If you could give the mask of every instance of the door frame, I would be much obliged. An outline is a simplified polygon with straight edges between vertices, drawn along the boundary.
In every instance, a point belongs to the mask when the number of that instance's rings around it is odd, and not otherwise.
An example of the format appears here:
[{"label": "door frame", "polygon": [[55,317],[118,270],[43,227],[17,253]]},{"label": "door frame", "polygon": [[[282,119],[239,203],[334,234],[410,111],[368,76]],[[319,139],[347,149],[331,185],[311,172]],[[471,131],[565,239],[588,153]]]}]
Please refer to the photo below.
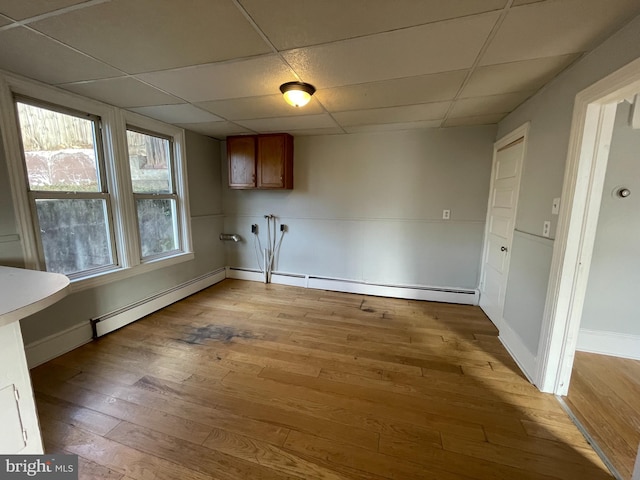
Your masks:
[{"label": "door frame", "polygon": [[[485,221],[485,228],[483,246],[480,269],[479,286],[478,290],[481,298],[484,292],[485,259],[487,254],[487,249],[489,237],[490,220],[490,216],[496,166],[497,155],[500,150],[522,137],[523,139],[523,152],[517,174],[517,186],[516,197],[513,209],[514,211],[514,230],[518,206],[522,175],[527,149],[527,145],[530,126],[530,122],[527,122],[502,137],[495,142],[493,148],[493,155],[489,191],[489,196],[487,204],[487,213]],[[505,271],[505,289],[508,284],[509,271],[510,267],[511,249],[510,244]],[[503,329],[504,321],[501,314],[499,319],[490,319],[494,324],[499,332]],[[511,245],[513,240],[513,230],[511,233]]]},{"label": "door frame", "polygon": [[578,93],[575,100],[556,239],[554,243],[552,261],[538,352],[536,384],[541,391],[560,395],[567,395],[576,348],[594,244],[610,144],[612,136],[617,103],[640,92],[640,59],[637,59]]}]

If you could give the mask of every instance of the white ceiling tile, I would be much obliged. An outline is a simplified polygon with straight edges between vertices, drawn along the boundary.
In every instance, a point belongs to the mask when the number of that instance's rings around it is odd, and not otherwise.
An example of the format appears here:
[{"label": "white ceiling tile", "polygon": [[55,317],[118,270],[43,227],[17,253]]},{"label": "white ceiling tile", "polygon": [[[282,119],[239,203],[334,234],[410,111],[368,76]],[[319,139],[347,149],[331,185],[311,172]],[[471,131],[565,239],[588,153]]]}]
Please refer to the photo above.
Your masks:
[{"label": "white ceiling tile", "polygon": [[451,102],[437,102],[425,104],[354,111],[339,112],[332,114],[336,121],[343,127],[348,126],[367,125],[389,123],[402,123],[429,120],[435,120],[444,118]]},{"label": "white ceiling tile", "polygon": [[21,20],[38,15],[50,12],[73,5],[85,2],[87,0],[0,0],[0,13],[4,14],[16,20]]},{"label": "white ceiling tile", "polygon": [[200,109],[190,104],[181,104],[177,105],[168,105],[154,106],[130,108],[131,111],[169,123],[181,124],[188,123],[197,123],[221,121],[222,119],[210,113]]},{"label": "white ceiling tile", "polygon": [[253,133],[252,131],[231,122],[223,121],[219,121],[215,122],[191,123],[178,123],[177,125],[188,130],[194,131],[194,132],[220,139],[230,135],[249,134]]},{"label": "white ceiling tile", "polygon": [[222,100],[201,103],[197,103],[197,106],[229,120],[234,120],[266,118],[301,115],[319,114],[324,112],[321,105],[312,97],[311,101],[303,107],[299,108],[293,107],[286,102],[281,94],[273,95]]},{"label": "white ceiling tile", "polygon": [[414,122],[408,122],[385,124],[370,125],[350,126],[344,127],[344,130],[348,133],[365,133],[372,132],[391,131],[424,129],[433,128],[437,128],[441,126],[442,120],[434,120]]},{"label": "white ceiling tile", "polygon": [[341,40],[449,19],[481,13],[503,8],[507,0],[431,0],[427,1],[405,0],[324,0],[320,1],[314,0],[240,0],[243,6],[274,45],[281,50]]},{"label": "white ceiling tile", "polygon": [[[588,49],[640,12],[640,0],[441,0],[295,0],[190,0],[189,5],[173,0],[0,0],[0,68],[56,85],[69,90],[169,122],[177,123],[218,138],[235,133],[283,131],[324,134],[348,131],[378,131],[386,129],[426,128],[439,125],[447,117],[447,125],[493,123],[512,110]],[[279,85],[299,78],[319,88],[308,107],[298,110],[288,106],[280,96]],[[513,5],[475,72],[469,71],[506,4]],[[252,21],[282,50],[282,59],[254,29]],[[11,18],[26,18],[27,26],[16,26]],[[40,29],[51,37],[33,30]]]},{"label": "white ceiling tile", "polygon": [[146,72],[225,60],[271,52],[270,48],[257,33],[231,0],[190,0],[187,4],[173,0],[113,0],[108,2],[56,16],[31,24],[35,28],[51,36],[129,73]]},{"label": "white ceiling tile", "polygon": [[444,126],[447,127],[465,126],[482,125],[487,125],[496,124],[506,116],[506,113],[500,113],[496,114],[490,114],[467,117],[455,118],[450,118],[445,121]]},{"label": "white ceiling tile", "polygon": [[495,94],[537,90],[578,58],[579,54],[570,54],[566,55],[479,67],[473,73],[469,81],[462,92],[460,97],[469,97],[491,95]]},{"label": "white ceiling tile", "polygon": [[236,122],[246,128],[262,133],[265,132],[284,132],[296,130],[326,128],[337,128],[336,124],[328,114],[315,115],[291,117],[284,117],[263,119],[245,120]]},{"label": "white ceiling tile", "polygon": [[324,107],[331,112],[350,110],[407,105],[414,103],[427,103],[453,99],[468,73],[466,69],[452,72],[403,78],[370,83],[331,88],[317,91],[316,95]]},{"label": "white ceiling tile", "polygon": [[296,79],[289,68],[277,55],[266,55],[259,57],[231,62],[226,62],[138,75],[139,78],[166,91],[192,102],[200,102],[223,99],[267,95],[278,93],[280,84]]},{"label": "white ceiling tile", "polygon": [[615,26],[640,13],[640,2],[636,0],[558,0],[535,3],[521,6],[511,9],[481,60],[481,65],[485,65],[583,52],[590,48]]},{"label": "white ceiling tile", "polygon": [[295,71],[301,76],[302,80],[313,84],[320,89],[359,83],[370,82],[464,69],[471,66],[498,17],[498,13],[490,13],[446,21],[365,37],[284,52],[283,55]]},{"label": "white ceiling tile", "polygon": [[177,104],[184,103],[183,100],[160,91],[133,78],[129,77],[120,77],[119,78],[91,81],[60,85],[61,88],[120,107],[137,107],[157,105]]},{"label": "white ceiling tile", "polygon": [[323,128],[295,129],[291,129],[286,132],[296,136],[308,136],[327,135],[331,135],[344,134],[344,132],[341,128],[337,127],[332,127],[328,128]]},{"label": "white ceiling tile", "polygon": [[520,92],[488,96],[460,99],[456,101],[449,116],[453,118],[476,116],[485,114],[506,113],[510,112],[532,95],[535,92]]},{"label": "white ceiling tile", "polygon": [[36,32],[31,31],[23,26],[0,31],[0,67],[19,74],[48,83],[55,84],[111,77],[121,76],[121,72],[93,59],[72,50]]}]

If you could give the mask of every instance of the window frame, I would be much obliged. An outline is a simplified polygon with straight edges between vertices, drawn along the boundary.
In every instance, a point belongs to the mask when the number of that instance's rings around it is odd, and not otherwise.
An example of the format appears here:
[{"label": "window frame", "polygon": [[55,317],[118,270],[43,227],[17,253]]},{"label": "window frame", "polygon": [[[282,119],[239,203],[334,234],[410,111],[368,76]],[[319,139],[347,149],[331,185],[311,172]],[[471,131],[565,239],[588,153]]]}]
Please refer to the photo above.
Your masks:
[{"label": "window frame", "polygon": [[[170,198],[175,200],[176,206],[178,237],[178,252],[187,250],[192,252],[190,229],[190,217],[188,197],[186,174],[186,160],[184,152],[185,137],[182,129],[127,111],[123,111],[125,126],[126,167],[127,183],[133,203],[133,217],[135,221],[135,227],[137,246],[136,253],[141,264],[152,264],[175,255],[174,251],[152,255],[142,258],[141,243],[138,224],[136,198]],[[133,192],[126,134],[128,130],[165,139],[170,142],[170,157],[171,165],[170,178],[173,194],[159,194],[137,193]]]},{"label": "window frame", "polygon": [[[37,227],[37,218],[31,201],[15,102],[19,97],[62,112],[68,111],[95,116],[100,120],[104,175],[109,197],[107,210],[111,212],[111,234],[114,238],[114,256],[115,266],[106,270],[90,271],[83,275],[70,275],[72,291],[80,291],[138,275],[193,259],[187,180],[185,140],[184,130],[174,126],[28,79],[0,71],[0,130],[8,170],[16,224],[23,252],[24,267],[41,271],[44,267]],[[172,251],[170,255],[141,260],[135,203],[131,186],[126,135],[127,124],[171,138],[173,142],[176,192],[182,209],[178,209],[181,244],[177,252]]]},{"label": "window frame", "polygon": [[[73,273],[66,275],[72,280],[96,274],[109,272],[119,267],[119,252],[116,243],[110,190],[106,172],[104,149],[104,142],[102,136],[101,118],[94,114],[79,111],[21,95],[13,94],[13,103],[18,127],[17,131],[25,175],[25,185],[29,199],[31,214],[35,236],[38,259],[38,266],[46,267],[43,238],[37,233],[40,229],[37,207],[37,200],[54,200],[89,199],[105,201],[106,210],[107,230],[112,263],[104,266]],[[63,190],[35,190],[30,187],[24,145],[17,106],[18,102],[26,105],[80,118],[85,118],[93,123],[94,146],[96,157],[96,171],[98,179],[98,190],[94,192]]]}]

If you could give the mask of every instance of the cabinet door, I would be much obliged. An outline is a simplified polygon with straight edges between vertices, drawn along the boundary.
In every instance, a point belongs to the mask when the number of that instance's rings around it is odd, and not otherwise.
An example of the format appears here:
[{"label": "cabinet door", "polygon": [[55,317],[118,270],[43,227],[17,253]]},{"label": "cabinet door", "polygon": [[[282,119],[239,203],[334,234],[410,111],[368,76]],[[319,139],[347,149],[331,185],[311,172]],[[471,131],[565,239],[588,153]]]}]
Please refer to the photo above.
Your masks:
[{"label": "cabinet door", "polygon": [[[0,443],[0,453],[5,454],[19,453],[24,454],[43,454],[43,449],[36,407],[27,364],[19,321],[0,326],[0,434],[1,438]],[[24,429],[26,437],[22,437]],[[18,395],[14,393],[17,389]]]},{"label": "cabinet door", "polygon": [[0,451],[4,454],[14,454],[22,450],[26,445],[23,433],[23,426],[17,399],[15,386],[13,384],[0,389],[0,424],[3,425],[3,432],[0,436]]},{"label": "cabinet door", "polygon": [[227,138],[227,152],[229,167],[229,187],[234,188],[255,188],[256,184],[256,147],[255,136],[236,136]]},{"label": "cabinet door", "polygon": [[293,188],[292,168],[293,152],[292,136],[285,134],[275,134],[271,135],[260,135],[258,138],[258,159],[257,163],[258,173],[258,180],[257,184],[258,188],[269,188],[288,189]]}]

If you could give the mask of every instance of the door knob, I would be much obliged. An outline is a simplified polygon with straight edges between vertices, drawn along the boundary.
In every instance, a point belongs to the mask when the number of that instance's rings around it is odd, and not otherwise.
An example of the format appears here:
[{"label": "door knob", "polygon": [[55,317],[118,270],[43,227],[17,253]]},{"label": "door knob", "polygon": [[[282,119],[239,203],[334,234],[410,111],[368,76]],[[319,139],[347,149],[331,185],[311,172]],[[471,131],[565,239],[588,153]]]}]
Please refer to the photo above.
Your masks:
[{"label": "door knob", "polygon": [[507,247],[503,246],[502,246],[500,250],[503,252],[506,252],[508,250]]}]

